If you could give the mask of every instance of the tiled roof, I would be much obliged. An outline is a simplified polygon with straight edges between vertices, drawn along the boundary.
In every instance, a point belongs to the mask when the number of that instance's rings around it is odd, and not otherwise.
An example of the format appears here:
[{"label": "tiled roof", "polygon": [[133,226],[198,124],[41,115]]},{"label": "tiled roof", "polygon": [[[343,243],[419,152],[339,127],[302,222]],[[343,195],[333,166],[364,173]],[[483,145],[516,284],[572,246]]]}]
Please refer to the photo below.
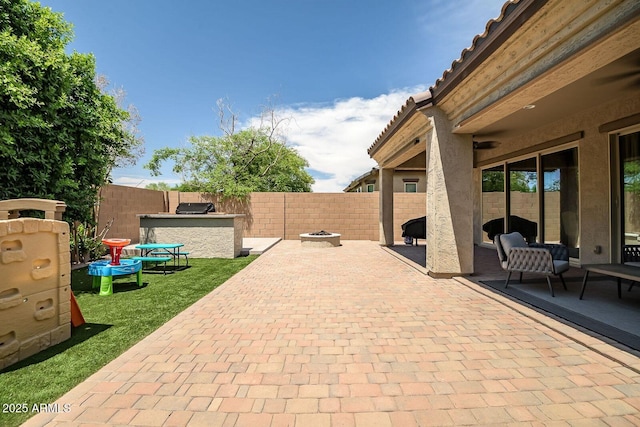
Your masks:
[{"label": "tiled roof", "polygon": [[437,80],[433,86],[430,89],[434,91],[459,69],[467,60],[471,58],[481,45],[483,44],[490,34],[494,32],[504,20],[509,15],[522,3],[532,3],[532,1],[522,0],[507,0],[503,5],[499,16],[488,21],[485,27],[485,31],[481,34],[475,36],[470,47],[463,49],[459,58],[453,61],[451,67],[443,72],[443,76]]},{"label": "tiled roof", "polygon": [[342,191],[347,192],[358,185],[361,180],[377,172],[379,168],[375,167],[374,166],[371,170],[361,175],[353,180],[352,181],[352,182]]},{"label": "tiled roof", "polygon": [[392,135],[395,130],[399,128],[403,121],[405,119],[413,112],[418,109],[432,104],[432,97],[431,90],[427,90],[410,97],[377,138],[373,144],[369,147],[368,152],[370,156],[378,149],[381,142],[385,139]]},{"label": "tiled roof", "polygon": [[502,7],[500,15],[497,18],[489,20],[483,33],[474,37],[472,44],[469,48],[465,48],[461,53],[460,58],[454,61],[450,69],[444,71],[443,76],[437,80],[435,84],[426,91],[410,97],[377,138],[373,144],[369,147],[368,152],[371,157],[378,150],[383,142],[393,134],[410,114],[423,107],[436,104],[436,95],[442,90],[444,86],[455,86],[457,79],[465,77],[460,75],[462,70],[468,65],[472,58],[477,57],[478,53],[485,42],[492,35],[500,28],[500,24],[519,7],[527,10],[532,5],[534,10],[540,7],[548,0],[507,0]]}]

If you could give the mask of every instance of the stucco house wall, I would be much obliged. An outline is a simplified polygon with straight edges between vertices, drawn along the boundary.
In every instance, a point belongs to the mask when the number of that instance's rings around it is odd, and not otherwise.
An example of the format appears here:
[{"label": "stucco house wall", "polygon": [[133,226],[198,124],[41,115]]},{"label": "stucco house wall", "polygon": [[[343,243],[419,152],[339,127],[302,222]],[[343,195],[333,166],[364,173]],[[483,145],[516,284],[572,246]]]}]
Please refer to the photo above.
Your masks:
[{"label": "stucco house wall", "polygon": [[[405,182],[415,182],[417,185],[417,192],[422,193],[426,192],[426,177],[423,170],[394,170],[393,185],[393,191],[396,193],[406,193]],[[360,177],[350,184],[344,191],[347,192],[367,192],[367,188],[368,184],[373,184],[374,188],[374,191],[380,191],[380,183],[379,172],[378,169]]]},{"label": "stucco house wall", "polygon": [[[494,150],[485,150],[477,155],[477,162],[490,163],[492,158],[497,159],[542,143],[580,132],[584,135],[577,142],[579,159],[580,229],[581,263],[605,263],[611,261],[611,232],[609,225],[612,219],[610,194],[612,185],[609,133],[599,131],[599,127],[603,124],[640,113],[640,99],[634,96],[628,98],[605,102],[600,106],[576,113],[542,127],[511,137]],[[474,242],[478,244],[482,242],[481,224],[483,207],[481,186],[479,176],[482,170],[476,167],[475,192],[477,201],[474,214],[475,230]],[[594,253],[597,245],[601,248],[601,254]]]},{"label": "stucco house wall", "polygon": [[[440,235],[427,238],[427,269],[431,275],[466,274],[473,256],[473,245],[483,243],[483,197],[481,184],[483,167],[506,167],[509,162],[532,158],[537,169],[544,155],[577,147],[578,162],[579,264],[620,262],[621,240],[618,193],[619,177],[614,174],[617,164],[618,137],[622,132],[640,132],[640,86],[637,81],[640,52],[640,3],[636,0],[601,1],[595,0],[544,0],[506,2],[498,17],[488,22],[484,33],[477,36],[429,90],[410,97],[367,151],[385,176],[411,158],[426,157],[428,230],[438,230]],[[381,202],[381,245],[390,245],[393,211],[389,204]],[[524,195],[514,194],[510,205],[530,205],[526,215],[534,219],[540,217],[539,207]],[[382,187],[381,200],[392,200],[391,187]],[[558,228],[555,218],[545,225],[545,231]],[[565,230],[574,227],[570,217],[566,214]],[[575,181],[565,182],[569,191],[575,191]],[[492,142],[487,149],[478,149],[481,142]]]}]

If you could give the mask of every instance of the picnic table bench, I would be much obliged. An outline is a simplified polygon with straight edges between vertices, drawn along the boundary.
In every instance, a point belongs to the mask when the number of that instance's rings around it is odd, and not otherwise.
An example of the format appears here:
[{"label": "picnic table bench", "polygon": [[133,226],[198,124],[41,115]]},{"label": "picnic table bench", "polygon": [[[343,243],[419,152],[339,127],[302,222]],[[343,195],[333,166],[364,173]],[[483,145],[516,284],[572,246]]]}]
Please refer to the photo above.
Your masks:
[{"label": "picnic table bench", "polygon": [[174,256],[178,258],[178,264],[179,262],[179,257],[182,256],[185,258],[186,264],[188,267],[188,255],[191,253],[187,251],[180,251],[176,253],[171,253],[164,251],[152,251],[147,254],[147,255],[158,256],[165,256],[169,255]]},{"label": "picnic table bench", "polygon": [[159,263],[163,263],[163,272],[166,276],[166,264],[167,262],[172,260],[172,257],[166,256],[135,256],[130,259],[143,262],[153,262],[157,265]]},{"label": "picnic table bench", "polygon": [[583,279],[582,288],[579,299],[583,299],[583,297],[590,272],[611,276],[617,278],[617,284],[618,298],[621,298],[621,280],[624,279],[629,280],[633,282],[640,281],[640,268],[637,266],[626,264],[586,264],[581,267],[586,271]]},{"label": "picnic table bench", "polygon": [[163,270],[165,274],[167,270],[166,265],[167,261],[172,261],[175,268],[177,260],[177,267],[180,268],[180,257],[184,255],[187,267],[188,265],[188,256],[189,252],[179,250],[185,245],[181,243],[147,243],[136,245],[136,248],[141,250],[141,256],[133,258],[147,263],[148,262],[163,263]]}]

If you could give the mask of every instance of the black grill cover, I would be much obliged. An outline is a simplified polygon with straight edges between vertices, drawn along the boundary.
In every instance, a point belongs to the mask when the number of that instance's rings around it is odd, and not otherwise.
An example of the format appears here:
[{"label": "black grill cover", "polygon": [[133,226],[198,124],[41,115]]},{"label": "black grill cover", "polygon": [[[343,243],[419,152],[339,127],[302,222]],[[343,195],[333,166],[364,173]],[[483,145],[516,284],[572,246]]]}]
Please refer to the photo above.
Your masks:
[{"label": "black grill cover", "polygon": [[426,239],[426,216],[418,218],[412,219],[406,222],[401,226],[403,231],[402,237],[410,237],[418,239]]},{"label": "black grill cover", "polygon": [[[518,216],[512,215],[514,216],[510,216],[510,232],[514,232],[516,231],[523,235],[527,242],[530,243],[535,242],[538,232],[537,227],[537,223]],[[504,218],[496,218],[483,224],[482,229],[486,232],[489,239],[493,241],[494,237],[498,234],[504,233]]]},{"label": "black grill cover", "polygon": [[176,209],[176,214],[205,214],[209,212],[215,212],[215,206],[211,203],[179,203]]}]

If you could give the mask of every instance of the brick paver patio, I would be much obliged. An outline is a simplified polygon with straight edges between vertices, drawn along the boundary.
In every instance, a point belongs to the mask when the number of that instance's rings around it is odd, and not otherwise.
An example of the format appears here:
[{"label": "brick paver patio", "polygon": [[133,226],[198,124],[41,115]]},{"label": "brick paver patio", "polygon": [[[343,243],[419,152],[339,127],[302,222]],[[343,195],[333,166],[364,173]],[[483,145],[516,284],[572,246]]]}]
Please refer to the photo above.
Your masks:
[{"label": "brick paver patio", "polygon": [[282,241],[234,277],[57,401],[71,406],[69,413],[39,414],[25,424],[30,426],[53,425],[233,426],[354,426],[359,427],[456,425],[640,425],[640,359],[489,292],[466,280],[434,280],[411,268],[371,241],[347,241],[339,248],[301,248],[299,241]]}]

